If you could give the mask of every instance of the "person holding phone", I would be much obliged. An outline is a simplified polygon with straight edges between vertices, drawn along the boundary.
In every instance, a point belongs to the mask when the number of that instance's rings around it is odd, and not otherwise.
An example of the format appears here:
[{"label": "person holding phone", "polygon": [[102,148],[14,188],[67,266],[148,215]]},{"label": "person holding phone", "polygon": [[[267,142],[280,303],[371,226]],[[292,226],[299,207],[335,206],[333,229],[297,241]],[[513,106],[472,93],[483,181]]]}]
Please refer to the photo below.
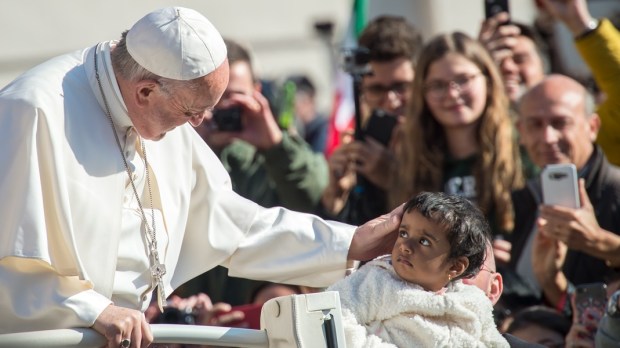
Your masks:
[{"label": "person holding phone", "polygon": [[533,162],[541,168],[550,164],[573,163],[579,174],[579,199],[581,206],[577,208],[542,204],[540,179],[531,179],[525,188],[514,193],[513,198],[515,205],[515,230],[511,237],[512,247],[510,266],[528,284],[532,284],[532,294],[542,294],[546,302],[561,310],[569,310],[568,293],[574,284],[602,282],[617,272],[612,268],[620,265],[620,217],[617,212],[620,207],[620,169],[608,163],[604,153],[595,143],[601,120],[595,112],[593,98],[580,83],[566,76],[551,75],[525,93],[520,102],[517,124],[521,141]]},{"label": "person holding phone", "polygon": [[504,83],[505,90],[512,105],[516,106],[517,101],[526,90],[543,79],[547,70],[545,60],[545,44],[535,30],[531,27],[522,23],[510,21],[510,15],[507,11],[498,13],[488,13],[492,16],[486,18],[482,24],[478,36],[479,40],[491,54],[501,73]]},{"label": "person holding phone", "polygon": [[[373,19],[366,27],[359,38],[358,44],[368,49],[369,57],[369,65],[372,73],[362,77],[360,102],[364,128],[371,123],[377,125],[360,141],[354,141],[350,133],[343,135],[341,144],[329,156],[329,184],[323,194],[321,202],[327,216],[336,216],[341,220],[351,222],[350,217],[355,216],[362,221],[366,216],[384,213],[387,209],[385,193],[389,176],[389,169],[393,163],[393,150],[390,144],[394,127],[394,122],[382,122],[383,119],[376,118],[371,122],[372,115],[380,113],[399,120],[404,116],[410,97],[410,87],[414,77],[414,65],[422,45],[422,35],[404,17],[385,15]],[[349,195],[356,185],[358,173],[367,181],[361,203],[353,206]],[[376,139],[389,138],[388,142]],[[382,135],[373,137],[373,133]],[[351,208],[360,211],[351,212]],[[381,127],[390,129],[375,129]]]},{"label": "person holding phone", "polygon": [[[261,205],[268,207],[280,205],[290,209],[305,212],[314,212],[320,199],[321,193],[327,184],[327,163],[323,155],[314,153],[308,144],[300,137],[280,129],[267,100],[261,92],[261,84],[256,78],[250,52],[240,44],[232,40],[225,40],[230,68],[229,81],[223,96],[215,108],[214,115],[222,114],[222,118],[234,116],[236,110],[242,120],[239,129],[221,130],[222,124],[214,117],[195,129],[218,155],[231,177],[234,190],[241,195]],[[231,125],[225,122],[225,126]]]}]

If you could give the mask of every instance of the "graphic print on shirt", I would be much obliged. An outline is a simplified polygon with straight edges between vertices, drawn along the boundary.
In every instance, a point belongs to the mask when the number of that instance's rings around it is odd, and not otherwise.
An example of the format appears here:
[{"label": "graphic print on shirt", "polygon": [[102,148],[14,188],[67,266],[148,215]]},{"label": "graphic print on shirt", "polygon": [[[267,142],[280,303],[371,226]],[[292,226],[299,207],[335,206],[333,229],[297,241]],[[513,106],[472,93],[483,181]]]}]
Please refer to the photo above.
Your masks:
[{"label": "graphic print on shirt", "polygon": [[475,180],[474,176],[470,175],[464,176],[458,176],[452,177],[445,183],[444,188],[444,192],[449,194],[461,196],[466,198],[474,202],[476,201],[476,193]]}]

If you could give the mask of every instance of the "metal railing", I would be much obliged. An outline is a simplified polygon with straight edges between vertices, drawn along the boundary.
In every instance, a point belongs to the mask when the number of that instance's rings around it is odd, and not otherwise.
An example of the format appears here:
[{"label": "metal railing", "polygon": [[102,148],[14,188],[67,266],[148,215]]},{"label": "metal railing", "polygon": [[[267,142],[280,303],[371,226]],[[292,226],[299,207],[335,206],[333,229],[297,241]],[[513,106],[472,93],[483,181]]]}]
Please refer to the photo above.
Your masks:
[{"label": "metal railing", "polygon": [[[249,348],[265,348],[269,346],[267,334],[264,330],[257,330],[221,327],[165,324],[154,324],[150,326],[154,337],[154,344],[189,344]],[[39,347],[60,347],[67,348],[78,347],[82,348],[89,347],[100,347],[106,344],[106,339],[94,330],[85,328],[67,329],[36,331],[5,334],[0,334],[0,347],[12,348]]]}]

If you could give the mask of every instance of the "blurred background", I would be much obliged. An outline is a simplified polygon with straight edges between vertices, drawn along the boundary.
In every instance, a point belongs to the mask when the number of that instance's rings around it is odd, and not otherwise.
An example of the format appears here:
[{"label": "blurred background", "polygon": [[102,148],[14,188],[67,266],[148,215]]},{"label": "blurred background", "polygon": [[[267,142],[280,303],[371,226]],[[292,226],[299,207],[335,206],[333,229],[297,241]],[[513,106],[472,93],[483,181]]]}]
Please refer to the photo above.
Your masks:
[{"label": "blurred background", "polygon": [[[263,80],[282,81],[287,75],[308,75],[316,85],[318,109],[329,115],[333,99],[334,69],[338,66],[343,45],[351,47],[353,40],[347,38],[355,20],[353,13],[354,0],[322,0],[302,1],[280,0],[229,0],[225,1],[193,0],[147,0],[130,1],[112,0],[100,1],[66,0],[43,1],[37,0],[0,0],[0,89],[22,72],[51,57],[92,45],[100,41],[119,38],[121,32],[151,10],[161,7],[175,5],[196,9],[210,19],[223,35],[246,45],[253,52],[258,74]],[[440,32],[460,30],[476,37],[483,15],[483,0],[358,0],[358,8],[363,8],[363,13],[358,13],[358,24],[382,14],[395,14],[407,17],[423,34],[425,39]],[[510,5],[512,17],[524,23],[532,23],[537,16],[536,0],[511,0]],[[607,12],[620,4],[619,0],[591,0],[593,14]],[[567,36],[567,55],[571,57],[572,41]],[[580,68],[579,63],[572,63],[575,69]]]}]

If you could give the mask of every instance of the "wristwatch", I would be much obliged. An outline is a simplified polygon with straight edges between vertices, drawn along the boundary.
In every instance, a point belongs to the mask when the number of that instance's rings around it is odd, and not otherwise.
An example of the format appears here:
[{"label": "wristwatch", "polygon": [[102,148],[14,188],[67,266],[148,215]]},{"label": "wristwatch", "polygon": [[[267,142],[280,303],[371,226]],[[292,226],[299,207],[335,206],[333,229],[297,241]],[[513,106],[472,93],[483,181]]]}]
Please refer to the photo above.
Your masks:
[{"label": "wristwatch", "polygon": [[596,30],[600,24],[600,20],[593,18],[592,18],[587,22],[586,26],[587,28],[582,32],[577,35],[574,39],[577,40],[581,39],[587,36]]},{"label": "wristwatch", "polygon": [[616,318],[620,318],[620,310],[618,310],[618,303],[620,299],[620,290],[616,290],[618,291],[614,292],[608,302],[607,307],[607,314],[609,317]]}]

